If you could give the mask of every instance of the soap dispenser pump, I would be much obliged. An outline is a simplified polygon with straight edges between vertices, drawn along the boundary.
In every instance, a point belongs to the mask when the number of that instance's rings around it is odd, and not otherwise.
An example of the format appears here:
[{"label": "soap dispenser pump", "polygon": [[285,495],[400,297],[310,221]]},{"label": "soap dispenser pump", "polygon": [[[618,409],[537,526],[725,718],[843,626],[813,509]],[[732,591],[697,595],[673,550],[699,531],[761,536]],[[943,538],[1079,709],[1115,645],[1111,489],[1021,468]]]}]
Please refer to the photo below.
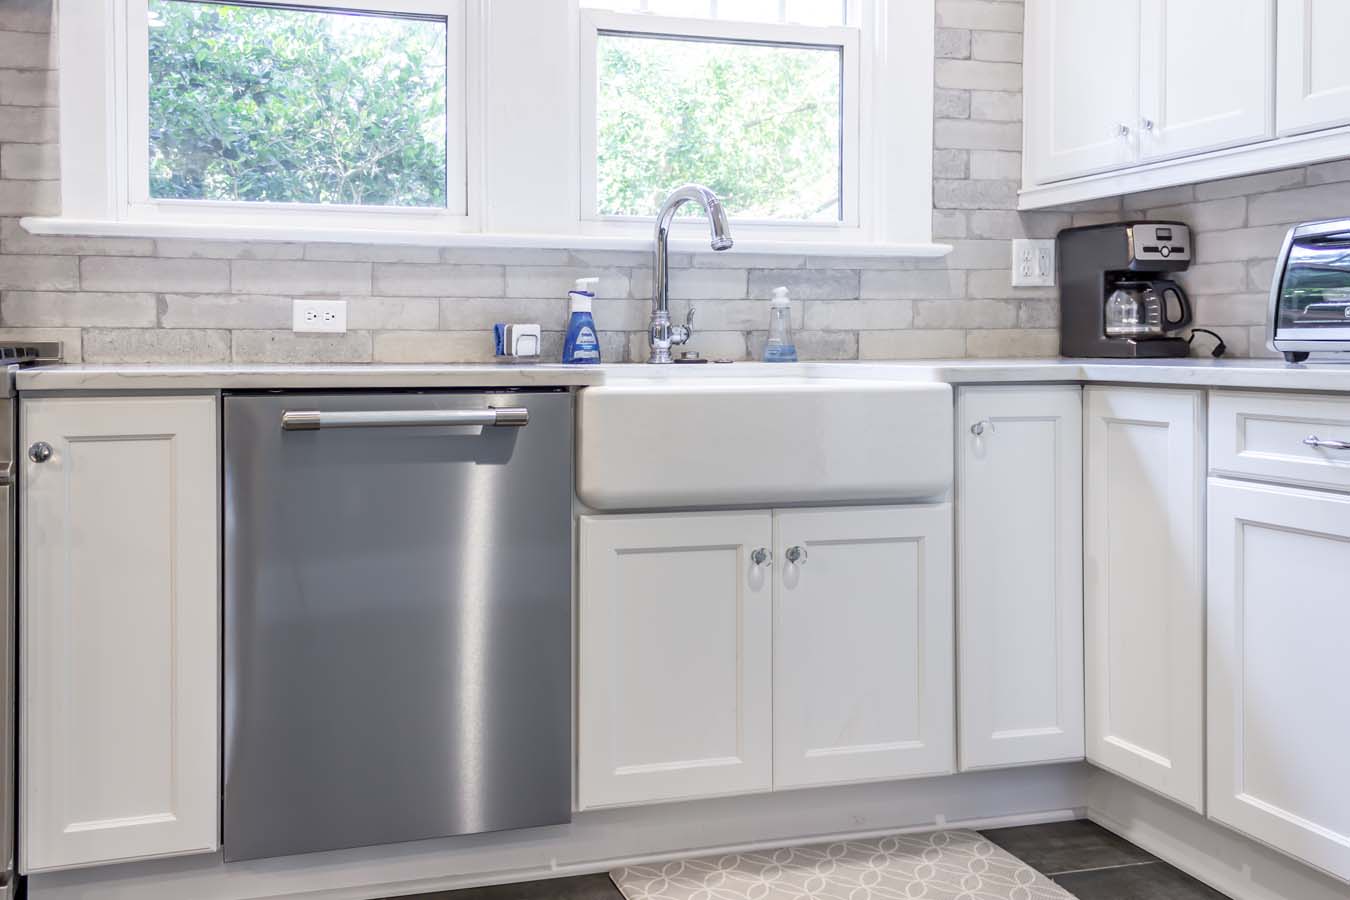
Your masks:
[{"label": "soap dispenser pump", "polygon": [[763,355],[763,362],[798,362],[798,356],[792,331],[790,302],[788,288],[780,286],[774,289],[770,303],[770,318],[768,338]]},{"label": "soap dispenser pump", "polygon": [[599,283],[600,278],[590,277],[577,279],[573,290],[569,292],[570,316],[565,341],[562,360],[564,364],[597,364],[601,362],[600,348],[592,312],[594,296],[593,287]]}]

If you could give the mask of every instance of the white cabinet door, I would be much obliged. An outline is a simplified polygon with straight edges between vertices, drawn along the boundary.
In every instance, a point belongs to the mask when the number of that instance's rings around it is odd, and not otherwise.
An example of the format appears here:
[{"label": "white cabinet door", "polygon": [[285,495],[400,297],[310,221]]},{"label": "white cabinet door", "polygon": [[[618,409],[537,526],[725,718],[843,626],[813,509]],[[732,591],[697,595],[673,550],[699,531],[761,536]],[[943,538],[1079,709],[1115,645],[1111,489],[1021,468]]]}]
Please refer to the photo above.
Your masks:
[{"label": "white cabinet door", "polygon": [[1204,607],[1202,558],[1204,470],[1203,395],[1196,391],[1103,387],[1086,388],[1085,484],[1085,653],[1088,760],[1199,811],[1203,806],[1203,699]]},{"label": "white cabinet door", "polygon": [[1037,185],[1134,163],[1137,152],[1136,124],[1139,116],[1140,0],[1115,0],[1105,3],[1077,0],[1028,0],[1026,12],[1026,72],[1025,135],[1028,179]]},{"label": "white cabinet door", "polygon": [[1342,0],[1278,0],[1277,125],[1280,134],[1290,134],[1350,124],[1350,53],[1346,53],[1346,36],[1350,34],[1350,4]]},{"label": "white cabinet door", "polygon": [[1350,673],[1347,637],[1350,633],[1350,497],[1288,488],[1212,480],[1209,491],[1208,795],[1210,817],[1345,880],[1350,880],[1350,767],[1346,763],[1350,726],[1346,696]]},{"label": "white cabinet door", "polygon": [[[580,525],[579,624],[579,804],[584,808],[761,791],[771,789],[771,567],[767,558],[772,542],[771,515],[767,511],[582,517]],[[765,550],[765,563],[757,566],[752,557],[755,549]]]},{"label": "white cabinet door", "polygon": [[962,388],[958,402],[957,559],[961,768],[965,770],[1075,759],[1084,757],[1082,622],[1082,395],[1077,386]]},{"label": "white cabinet door", "polygon": [[949,503],[923,506],[781,511],[774,513],[774,787],[781,788],[943,774],[954,770],[954,718],[953,607],[951,576],[951,509]]},{"label": "white cabinet door", "polygon": [[22,870],[36,872],[149,857],[214,851],[218,843],[219,751],[219,481],[217,400],[211,396],[60,398],[26,400],[21,403],[21,446],[45,442],[53,451],[41,464],[24,455],[21,477],[21,729],[20,764]]},{"label": "white cabinet door", "polygon": [[1189,0],[1182,2],[1143,0],[1140,114],[1140,158],[1146,160],[1182,155],[1266,139],[1273,134],[1274,96],[1274,0]]}]

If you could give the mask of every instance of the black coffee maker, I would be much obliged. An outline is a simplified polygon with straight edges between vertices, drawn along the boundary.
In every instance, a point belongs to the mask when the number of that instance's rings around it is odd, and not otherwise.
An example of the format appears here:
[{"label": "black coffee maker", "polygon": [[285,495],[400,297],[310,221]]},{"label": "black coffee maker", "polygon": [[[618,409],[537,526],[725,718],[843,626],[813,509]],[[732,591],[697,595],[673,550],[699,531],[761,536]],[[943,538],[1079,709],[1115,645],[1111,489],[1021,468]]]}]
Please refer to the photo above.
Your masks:
[{"label": "black coffee maker", "polygon": [[1191,304],[1183,289],[1167,276],[1187,268],[1193,256],[1190,229],[1182,223],[1149,221],[1089,226],[1062,230],[1058,236],[1061,355],[1068,357],[1136,358],[1187,357],[1190,343],[1173,332],[1190,324],[1193,318]]}]

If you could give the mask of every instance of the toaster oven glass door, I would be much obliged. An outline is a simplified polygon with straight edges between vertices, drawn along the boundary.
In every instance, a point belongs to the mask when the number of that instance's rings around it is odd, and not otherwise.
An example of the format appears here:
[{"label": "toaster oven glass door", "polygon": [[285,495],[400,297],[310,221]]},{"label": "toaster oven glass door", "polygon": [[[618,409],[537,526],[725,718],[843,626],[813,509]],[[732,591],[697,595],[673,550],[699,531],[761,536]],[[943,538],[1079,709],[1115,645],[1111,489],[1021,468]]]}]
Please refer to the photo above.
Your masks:
[{"label": "toaster oven glass door", "polygon": [[1294,239],[1281,281],[1275,325],[1276,337],[1291,340],[1344,340],[1350,337],[1350,232]]}]

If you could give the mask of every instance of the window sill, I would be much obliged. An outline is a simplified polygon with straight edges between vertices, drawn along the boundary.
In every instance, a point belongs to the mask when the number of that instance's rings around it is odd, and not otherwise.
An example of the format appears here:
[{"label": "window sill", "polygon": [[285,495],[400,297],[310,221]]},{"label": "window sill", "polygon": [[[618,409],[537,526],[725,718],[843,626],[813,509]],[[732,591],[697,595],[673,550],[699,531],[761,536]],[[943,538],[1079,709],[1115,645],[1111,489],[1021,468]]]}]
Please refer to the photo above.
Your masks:
[{"label": "window sill", "polygon": [[[649,251],[653,240],[644,237],[565,234],[508,234],[454,233],[336,228],[303,228],[180,223],[154,223],[48,217],[28,217],[21,220],[22,227],[33,235],[155,238],[304,243],[368,244],[463,248],[596,250],[609,251]],[[936,243],[873,243],[828,241],[760,240],[738,240],[732,252],[770,255],[875,258],[941,258],[952,251],[952,245]],[[670,250],[682,253],[712,252],[706,240],[674,238]]]}]

